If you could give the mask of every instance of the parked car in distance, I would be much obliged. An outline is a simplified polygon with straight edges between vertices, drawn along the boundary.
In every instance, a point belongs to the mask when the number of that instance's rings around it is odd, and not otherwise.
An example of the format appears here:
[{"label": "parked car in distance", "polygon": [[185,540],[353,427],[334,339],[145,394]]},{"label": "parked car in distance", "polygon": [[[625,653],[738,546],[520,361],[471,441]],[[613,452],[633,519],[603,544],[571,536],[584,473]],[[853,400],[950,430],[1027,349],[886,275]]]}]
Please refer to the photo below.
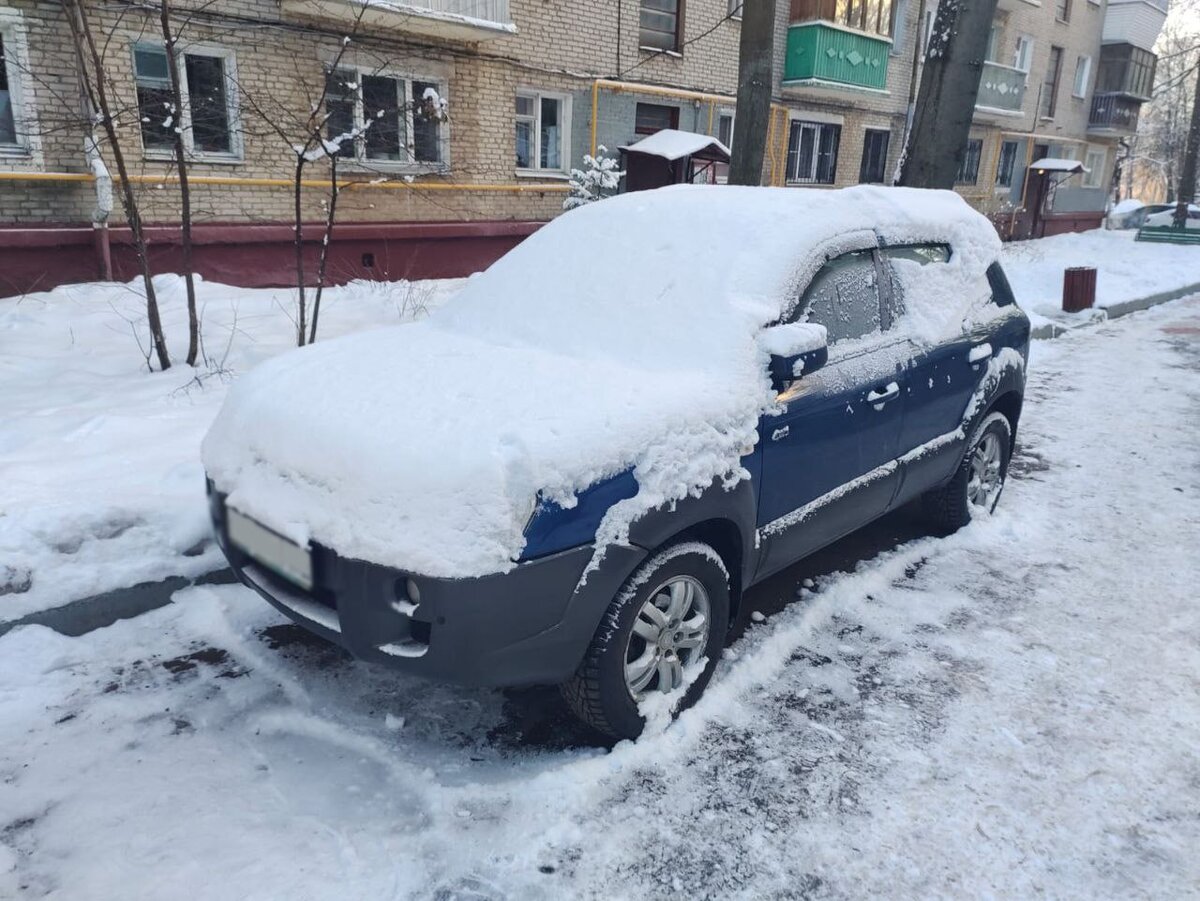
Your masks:
[{"label": "parked car in distance", "polygon": [[287,617],[362,658],[430,677],[483,686],[558,684],[573,712],[603,734],[632,739],[643,730],[643,700],[661,692],[688,703],[704,691],[747,588],[903,504],[919,502],[937,527],[954,530],[998,504],[1020,419],[1030,330],[998,261],[1000,243],[992,226],[953,193],[864,187],[837,191],[683,186],[619,196],[572,211],[544,227],[424,321],[319,343],[268,362],[236,383],[204,444],[210,508],[218,540],[238,576]]},{"label": "parked car in distance", "polygon": [[[1143,225],[1147,227],[1169,227],[1175,224],[1176,205],[1171,204],[1165,209],[1151,213],[1144,218]],[[1185,228],[1190,229],[1200,229],[1200,206],[1189,204]]]}]

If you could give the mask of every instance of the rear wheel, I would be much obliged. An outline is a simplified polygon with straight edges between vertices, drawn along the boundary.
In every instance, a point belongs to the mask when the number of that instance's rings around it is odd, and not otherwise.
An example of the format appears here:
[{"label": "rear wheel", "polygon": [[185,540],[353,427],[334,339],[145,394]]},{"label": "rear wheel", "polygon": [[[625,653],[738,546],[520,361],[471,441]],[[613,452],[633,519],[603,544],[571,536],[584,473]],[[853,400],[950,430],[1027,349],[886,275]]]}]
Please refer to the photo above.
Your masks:
[{"label": "rear wheel", "polygon": [[659,552],[635,571],[609,607],[575,676],[562,686],[562,694],[575,714],[597,730],[614,738],[637,738],[645,724],[637,704],[650,693],[680,694],[680,708],[694,702],[702,692],[718,662],[728,624],[730,594],[728,574],[716,550],[700,542],[682,542]]},{"label": "rear wheel", "polygon": [[979,510],[995,510],[1005,483],[1012,447],[1012,428],[1007,418],[1001,413],[991,413],[978,424],[971,434],[963,460],[951,481],[944,486],[927,494],[924,499],[925,511],[934,525],[947,531],[954,531],[968,524]]}]

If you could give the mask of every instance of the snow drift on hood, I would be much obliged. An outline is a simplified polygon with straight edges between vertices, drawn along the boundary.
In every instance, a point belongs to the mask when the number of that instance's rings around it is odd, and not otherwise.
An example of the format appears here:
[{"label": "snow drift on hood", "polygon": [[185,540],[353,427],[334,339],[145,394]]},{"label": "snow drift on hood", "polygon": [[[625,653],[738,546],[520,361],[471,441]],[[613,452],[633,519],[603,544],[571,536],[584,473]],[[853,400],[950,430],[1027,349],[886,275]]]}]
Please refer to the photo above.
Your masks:
[{"label": "snow drift on hood", "polygon": [[202,446],[206,470],[230,504],[301,543],[314,539],[344,555],[431,576],[468,577],[511,569],[524,546],[523,532],[538,494],[569,505],[576,493],[602,478],[633,467],[639,484],[639,495],[614,507],[601,527],[601,543],[622,539],[635,516],[724,479],[731,484],[744,475],[739,457],[756,442],[759,415],[774,401],[757,332],[792,307],[811,274],[847,237],[873,228],[892,243],[933,239],[954,245],[954,264],[978,274],[999,255],[999,242],[990,224],[953,193],[863,187],[837,191],[716,187],[676,187],[616,197],[566,214],[525,241],[424,322],[350,336],[291,352],[261,366],[236,384]]}]

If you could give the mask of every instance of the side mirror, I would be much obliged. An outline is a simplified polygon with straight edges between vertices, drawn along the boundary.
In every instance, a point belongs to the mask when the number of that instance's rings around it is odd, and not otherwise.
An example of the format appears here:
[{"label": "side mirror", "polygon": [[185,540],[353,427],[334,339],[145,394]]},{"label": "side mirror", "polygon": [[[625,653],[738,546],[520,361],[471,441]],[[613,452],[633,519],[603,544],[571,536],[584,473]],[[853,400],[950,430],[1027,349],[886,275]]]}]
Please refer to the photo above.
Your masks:
[{"label": "side mirror", "polygon": [[827,332],[825,327],[812,323],[792,323],[768,328],[759,335],[759,345],[769,356],[769,369],[773,387],[777,390],[783,390],[795,380],[822,368],[828,362]]}]

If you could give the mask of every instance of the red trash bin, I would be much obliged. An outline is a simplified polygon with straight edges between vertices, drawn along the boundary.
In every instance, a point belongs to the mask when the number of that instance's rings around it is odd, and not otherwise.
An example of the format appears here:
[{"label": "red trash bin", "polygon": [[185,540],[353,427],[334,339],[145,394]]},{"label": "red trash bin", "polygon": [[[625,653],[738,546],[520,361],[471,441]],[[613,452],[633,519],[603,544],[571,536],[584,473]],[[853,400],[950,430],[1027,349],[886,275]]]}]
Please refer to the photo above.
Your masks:
[{"label": "red trash bin", "polygon": [[1076,312],[1094,307],[1097,279],[1097,270],[1093,267],[1073,267],[1065,269],[1062,303],[1063,312]]}]

